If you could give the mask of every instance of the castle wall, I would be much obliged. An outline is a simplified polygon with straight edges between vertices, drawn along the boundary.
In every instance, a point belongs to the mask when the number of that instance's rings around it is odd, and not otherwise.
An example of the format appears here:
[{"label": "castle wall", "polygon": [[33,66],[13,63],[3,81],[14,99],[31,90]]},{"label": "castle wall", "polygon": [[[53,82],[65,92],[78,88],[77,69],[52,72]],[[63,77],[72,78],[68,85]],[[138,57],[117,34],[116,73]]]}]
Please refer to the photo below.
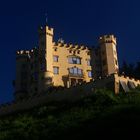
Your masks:
[{"label": "castle wall", "polygon": [[[69,82],[69,79],[67,78],[71,78],[80,79],[80,78],[84,81],[89,82],[92,78],[88,76],[88,71],[90,71],[92,70],[91,65],[89,66],[88,67],[87,60],[91,60],[91,57],[89,53],[89,49],[85,47],[83,49],[82,46],[71,46],[66,44],[62,44],[60,43],[54,46],[53,56],[58,56],[58,62],[53,62],[53,67],[58,67],[59,69],[59,73],[55,75],[54,74],[53,81],[55,86],[66,86],[67,82]],[[80,77],[81,75],[69,75],[69,68],[75,68],[73,67],[77,68],[82,69],[82,73],[82,77]],[[79,64],[70,64],[69,62],[69,58],[72,57],[80,58],[81,63]]]},{"label": "castle wall", "polygon": [[[73,102],[78,100],[84,97],[94,94],[94,91],[98,89],[105,89],[113,91],[116,95],[117,94],[121,91],[121,82],[123,81],[129,88],[130,90],[129,83],[130,82],[132,82],[137,86],[135,87],[140,86],[140,80],[130,79],[132,78],[121,76],[116,75],[118,74],[112,74],[112,75],[105,77],[101,79],[97,79],[91,82],[87,83],[86,82],[80,85],[75,86],[73,87],[67,88],[51,91],[47,91],[43,94],[37,95],[33,97],[27,98],[29,99],[24,99],[20,101],[11,103],[9,104],[1,105],[0,108],[0,116],[7,115],[13,113],[21,112],[22,111],[31,109],[37,106],[39,106],[47,104],[53,102],[59,102],[63,101],[67,102]],[[126,92],[124,87],[123,91]],[[131,89],[133,89],[132,86]],[[129,92],[128,90],[127,92]]]}]

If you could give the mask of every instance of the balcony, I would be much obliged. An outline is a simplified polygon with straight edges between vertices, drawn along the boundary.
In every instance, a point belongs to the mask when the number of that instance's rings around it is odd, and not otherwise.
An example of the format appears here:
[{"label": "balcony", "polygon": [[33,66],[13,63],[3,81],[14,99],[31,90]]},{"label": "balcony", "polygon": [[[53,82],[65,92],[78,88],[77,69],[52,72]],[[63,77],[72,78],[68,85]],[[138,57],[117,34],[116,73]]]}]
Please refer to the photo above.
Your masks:
[{"label": "balcony", "polygon": [[83,79],[84,77],[84,75],[83,74],[79,74],[69,73],[68,76],[70,78],[78,78]]}]

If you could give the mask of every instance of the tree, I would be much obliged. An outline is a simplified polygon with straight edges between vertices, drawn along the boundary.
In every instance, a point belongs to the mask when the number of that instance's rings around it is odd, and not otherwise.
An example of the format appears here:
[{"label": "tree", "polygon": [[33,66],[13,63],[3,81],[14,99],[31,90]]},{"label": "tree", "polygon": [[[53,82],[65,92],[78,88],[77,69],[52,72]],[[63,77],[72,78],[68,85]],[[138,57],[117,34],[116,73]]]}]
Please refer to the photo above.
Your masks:
[{"label": "tree", "polygon": [[137,62],[137,64],[135,70],[135,75],[134,73],[135,77],[135,78],[140,79],[140,62]]}]

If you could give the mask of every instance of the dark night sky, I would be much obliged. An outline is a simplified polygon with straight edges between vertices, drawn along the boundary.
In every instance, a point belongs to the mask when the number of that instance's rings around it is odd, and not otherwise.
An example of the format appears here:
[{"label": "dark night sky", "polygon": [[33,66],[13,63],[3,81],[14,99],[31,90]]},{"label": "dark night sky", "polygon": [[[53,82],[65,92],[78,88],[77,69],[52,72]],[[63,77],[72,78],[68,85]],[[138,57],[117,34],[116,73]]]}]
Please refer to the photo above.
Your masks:
[{"label": "dark night sky", "polygon": [[45,13],[47,13],[48,21],[49,25],[55,29],[55,38],[57,39],[62,37],[67,43],[75,43],[89,45],[96,45],[99,36],[105,34],[115,34],[118,40],[118,54],[120,64],[124,60],[133,63],[140,60],[139,51],[140,53],[140,45],[138,42],[140,39],[140,0],[133,1],[127,0],[57,0],[18,0],[6,0],[0,3],[0,62],[1,66],[0,71],[0,103],[8,102],[13,98],[13,94],[12,81],[15,77],[15,51],[21,49],[29,49],[37,45],[38,37],[37,29],[41,25],[45,25]]}]

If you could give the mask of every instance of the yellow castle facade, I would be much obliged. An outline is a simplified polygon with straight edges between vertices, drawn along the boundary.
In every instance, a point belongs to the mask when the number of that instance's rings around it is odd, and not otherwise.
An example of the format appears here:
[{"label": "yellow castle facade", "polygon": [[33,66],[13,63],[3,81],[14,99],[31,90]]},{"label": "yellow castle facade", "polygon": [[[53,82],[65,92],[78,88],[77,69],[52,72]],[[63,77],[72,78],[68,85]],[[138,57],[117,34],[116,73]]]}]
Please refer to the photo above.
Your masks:
[{"label": "yellow castle facade", "polygon": [[17,99],[23,98],[26,96],[30,97],[31,96],[43,93],[51,86],[55,86],[56,87],[60,86],[70,88],[68,87],[74,86],[78,84],[82,84],[84,82],[89,83],[87,82],[93,81],[98,78],[108,76],[115,73],[118,73],[119,68],[118,63],[117,53],[116,46],[116,39],[114,35],[106,35],[99,37],[98,46],[93,48],[82,45],[65,44],[61,38],[58,42],[54,42],[54,29],[47,26],[39,28],[39,42],[38,47],[31,50],[21,50],[16,52],[16,68],[15,91],[15,95]]}]

